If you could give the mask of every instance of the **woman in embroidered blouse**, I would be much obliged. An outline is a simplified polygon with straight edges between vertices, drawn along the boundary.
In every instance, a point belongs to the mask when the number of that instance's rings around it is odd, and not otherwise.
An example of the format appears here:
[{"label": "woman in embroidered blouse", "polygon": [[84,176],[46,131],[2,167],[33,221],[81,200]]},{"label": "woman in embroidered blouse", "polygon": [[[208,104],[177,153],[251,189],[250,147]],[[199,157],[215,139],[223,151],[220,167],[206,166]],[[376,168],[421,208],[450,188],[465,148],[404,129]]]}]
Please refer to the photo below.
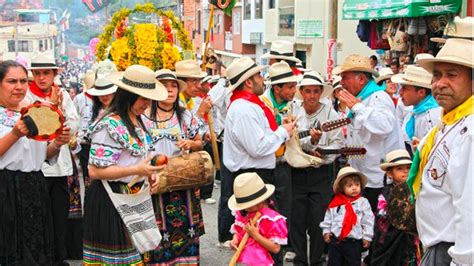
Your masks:
[{"label": "woman in embroidered blouse", "polygon": [[[152,195],[153,202],[158,225],[163,238],[158,248],[150,252],[150,264],[164,264],[185,263],[191,265],[199,265],[199,237],[204,234],[204,227],[200,202],[199,188],[195,188],[156,195]],[[175,74],[168,70],[159,70],[156,78],[168,89],[168,98],[162,101],[154,102],[145,120],[147,127],[151,132],[154,149],[170,157],[178,156],[182,150],[188,150],[197,151],[202,149],[202,142],[198,132],[203,123],[194,117],[190,112],[179,106],[178,92],[186,86],[184,82],[177,80]]]},{"label": "woman in embroidered blouse", "polygon": [[142,113],[151,105],[151,99],[157,100],[167,98],[166,89],[159,83],[155,81],[155,76],[153,71],[143,66],[132,65],[123,72],[111,74],[106,78],[119,87],[110,106],[98,120],[98,122],[92,124],[89,130],[91,142],[89,165],[89,175],[93,180],[86,194],[84,220],[84,240],[83,265],[107,264],[130,265],[143,264],[143,257],[133,245],[124,223],[115,208],[101,180],[107,180],[113,192],[123,194],[134,194],[140,191],[145,179],[143,178],[129,188],[128,184],[137,176],[148,177],[165,166],[153,166],[149,163],[151,159],[147,154],[150,144],[150,139],[141,117]]},{"label": "woman in embroidered blouse", "polygon": [[53,227],[50,203],[44,178],[41,169],[43,162],[48,158],[52,158],[57,155],[61,146],[69,142],[69,128],[64,128],[62,134],[51,143],[41,142],[26,138],[29,132],[24,122],[20,119],[21,115],[19,111],[30,103],[24,100],[28,86],[27,69],[15,61],[8,60],[0,63],[0,203],[0,265],[16,264],[23,265],[42,265],[51,264],[53,260]]}]

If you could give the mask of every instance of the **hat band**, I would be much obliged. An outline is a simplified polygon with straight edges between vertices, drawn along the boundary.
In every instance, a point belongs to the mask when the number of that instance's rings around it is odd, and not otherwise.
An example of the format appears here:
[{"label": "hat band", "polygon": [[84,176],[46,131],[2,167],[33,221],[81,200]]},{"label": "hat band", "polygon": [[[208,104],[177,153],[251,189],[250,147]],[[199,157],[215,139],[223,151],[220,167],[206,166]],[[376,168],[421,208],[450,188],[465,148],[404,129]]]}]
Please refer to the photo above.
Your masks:
[{"label": "hat band", "polygon": [[404,160],[411,160],[411,158],[409,157],[400,157],[398,158],[397,158],[393,160],[392,160],[389,162],[387,163],[393,163]]},{"label": "hat band", "polygon": [[270,51],[270,55],[285,56],[293,56],[293,53],[292,52],[286,53],[280,53],[276,51]]},{"label": "hat band", "polygon": [[449,39],[453,38],[458,39],[462,39],[474,41],[474,37],[461,37],[450,35],[443,35],[442,38],[445,39]]},{"label": "hat band", "polygon": [[130,80],[125,77],[123,77],[122,80],[122,82],[126,85],[142,89],[155,89],[156,85],[155,83],[144,83],[133,81]]},{"label": "hat band", "polygon": [[312,79],[318,81],[319,83],[323,83],[323,81],[322,81],[317,77],[310,75],[305,75],[304,74],[303,79]]},{"label": "hat band", "polygon": [[114,87],[112,86],[116,86],[113,84],[108,84],[110,85],[102,86],[94,86],[95,89],[100,90],[104,90]]},{"label": "hat band", "polygon": [[270,77],[270,79],[272,82],[275,81],[289,77],[291,77],[295,74],[292,71],[290,72],[284,73],[279,75],[273,76],[275,77]]},{"label": "hat band", "polygon": [[247,72],[251,70],[253,68],[257,67],[257,65],[255,62],[254,64],[250,66],[250,67],[246,69],[236,76],[234,77],[229,80],[231,84],[233,84],[237,83],[242,76]]},{"label": "hat band", "polygon": [[340,81],[336,82],[335,82],[333,86],[334,88],[340,85]]},{"label": "hat band", "polygon": [[55,63],[31,63],[31,67],[39,68],[42,67],[57,67]]},{"label": "hat band", "polygon": [[263,195],[267,192],[267,188],[264,184],[263,188],[253,194],[250,195],[245,197],[236,197],[236,202],[240,204],[252,201]]},{"label": "hat band", "polygon": [[161,74],[157,76],[156,75],[156,79],[177,79],[176,76],[170,73],[165,73]]}]

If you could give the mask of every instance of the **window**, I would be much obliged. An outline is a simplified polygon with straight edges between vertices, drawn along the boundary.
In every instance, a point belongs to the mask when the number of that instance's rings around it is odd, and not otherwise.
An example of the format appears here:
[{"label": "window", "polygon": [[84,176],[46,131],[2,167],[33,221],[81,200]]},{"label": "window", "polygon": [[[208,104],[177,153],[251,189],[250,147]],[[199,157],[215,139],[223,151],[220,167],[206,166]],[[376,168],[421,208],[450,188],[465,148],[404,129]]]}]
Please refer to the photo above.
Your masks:
[{"label": "window", "polygon": [[262,19],[263,17],[262,4],[262,0],[255,0],[255,19]]},{"label": "window", "polygon": [[197,10],[197,24],[196,31],[200,33],[201,31],[201,10]]},{"label": "window", "polygon": [[233,14],[233,33],[234,35],[238,35],[240,34],[240,30],[241,24],[240,26],[241,15],[240,11],[234,11]]},{"label": "window", "polygon": [[246,20],[250,20],[251,18],[251,3],[250,1],[252,0],[244,0],[244,5],[243,3],[244,11],[244,18],[242,19]]},{"label": "window", "polygon": [[48,46],[49,48],[48,43],[48,39],[46,39],[45,42],[45,50],[48,50]]},{"label": "window", "polygon": [[294,36],[294,12],[294,6],[292,6],[288,7],[280,8],[279,21],[279,30],[278,35],[281,36]]},{"label": "window", "polygon": [[269,9],[271,9],[275,8],[275,0],[269,0]]},{"label": "window", "polygon": [[21,52],[31,52],[32,50],[32,42],[28,41],[24,41],[24,40],[22,41],[18,41],[18,51]]},{"label": "window", "polygon": [[[44,51],[44,47],[43,40],[39,40],[39,51]],[[47,40],[46,41],[47,43]]]},{"label": "window", "polygon": [[8,40],[8,52],[15,52],[15,41],[13,40]]}]

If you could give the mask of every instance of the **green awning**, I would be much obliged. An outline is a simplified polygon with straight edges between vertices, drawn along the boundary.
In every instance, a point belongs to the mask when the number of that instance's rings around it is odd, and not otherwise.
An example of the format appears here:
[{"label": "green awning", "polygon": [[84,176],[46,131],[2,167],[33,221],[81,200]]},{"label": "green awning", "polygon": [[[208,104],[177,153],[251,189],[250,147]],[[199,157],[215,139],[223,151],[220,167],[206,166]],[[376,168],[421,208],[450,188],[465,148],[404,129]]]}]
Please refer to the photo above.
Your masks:
[{"label": "green awning", "polygon": [[382,19],[406,17],[414,17],[438,15],[442,14],[453,13],[457,14],[461,8],[462,0],[370,0],[372,1],[364,0],[345,0],[343,6],[343,20],[350,20],[375,19]]}]

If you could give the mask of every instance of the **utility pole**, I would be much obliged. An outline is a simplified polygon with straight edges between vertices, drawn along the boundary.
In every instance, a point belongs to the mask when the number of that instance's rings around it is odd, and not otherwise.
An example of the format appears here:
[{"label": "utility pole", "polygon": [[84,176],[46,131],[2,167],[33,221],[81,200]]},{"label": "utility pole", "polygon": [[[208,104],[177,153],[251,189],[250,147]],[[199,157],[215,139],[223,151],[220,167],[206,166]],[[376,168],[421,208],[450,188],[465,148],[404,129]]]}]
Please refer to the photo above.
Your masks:
[{"label": "utility pole", "polygon": [[338,7],[338,0],[330,0],[328,8],[328,19],[329,25],[328,33],[327,66],[327,78],[330,79],[332,78],[332,71],[334,67],[337,63],[337,39]]}]

